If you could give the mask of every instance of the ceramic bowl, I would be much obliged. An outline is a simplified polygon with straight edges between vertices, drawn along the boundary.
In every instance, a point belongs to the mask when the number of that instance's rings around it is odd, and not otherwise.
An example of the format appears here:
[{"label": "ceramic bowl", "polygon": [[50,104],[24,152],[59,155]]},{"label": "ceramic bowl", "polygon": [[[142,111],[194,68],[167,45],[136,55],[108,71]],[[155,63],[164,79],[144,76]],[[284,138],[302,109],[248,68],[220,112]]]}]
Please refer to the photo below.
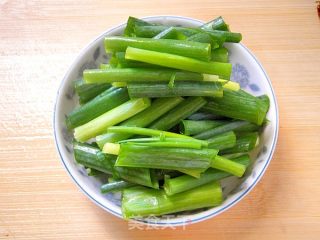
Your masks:
[{"label": "ceramic bowl", "polygon": [[[225,45],[229,50],[230,60],[233,65],[232,74],[232,80],[240,83],[241,87],[247,91],[255,95],[267,94],[270,99],[270,109],[267,116],[270,121],[261,134],[259,146],[252,154],[253,164],[248,170],[243,178],[239,179],[234,177],[230,177],[222,181],[223,191],[225,198],[223,204],[217,207],[162,216],[136,220],[145,223],[159,225],[168,225],[175,226],[193,223],[205,220],[213,217],[225,211],[236,204],[253,189],[266,170],[272,158],[276,145],[278,133],[278,111],[276,99],[271,83],[266,73],[261,64],[251,52],[242,44],[237,44],[229,43]],[[101,184],[100,180],[93,177],[87,176],[85,169],[75,162],[72,150],[72,134],[67,131],[65,124],[65,116],[77,106],[77,99],[73,89],[73,81],[81,77],[84,69],[91,68],[97,68],[101,62],[107,62],[108,57],[105,53],[103,45],[103,40],[105,36],[120,35],[125,27],[125,23],[106,31],[86,46],[75,60],[67,72],[58,91],[54,111],[54,121],[53,119],[55,141],[60,157],[65,168],[71,177],[78,186],[92,201],[103,209],[121,218],[121,199],[119,194],[110,193],[106,195],[102,195],[99,188]],[[145,20],[152,22],[175,26],[181,26],[196,27],[204,23],[199,20],[176,16],[158,16],[154,17],[146,17]]]}]

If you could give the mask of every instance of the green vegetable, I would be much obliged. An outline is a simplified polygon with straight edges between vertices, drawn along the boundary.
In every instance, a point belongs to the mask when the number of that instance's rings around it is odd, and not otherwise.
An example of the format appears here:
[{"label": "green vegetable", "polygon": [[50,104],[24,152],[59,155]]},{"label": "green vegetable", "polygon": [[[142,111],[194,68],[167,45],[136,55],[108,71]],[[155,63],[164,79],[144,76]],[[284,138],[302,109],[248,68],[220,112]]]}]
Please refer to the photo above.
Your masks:
[{"label": "green vegetable", "polygon": [[213,128],[200,133],[195,135],[194,137],[198,139],[208,139],[214,136],[230,131],[234,131],[239,128],[249,125],[251,123],[249,123],[245,121],[233,121]]},{"label": "green vegetable", "polygon": [[148,97],[152,98],[161,97],[189,96],[201,96],[218,97],[222,97],[223,91],[222,84],[218,82],[183,82],[179,81],[174,83],[174,86],[170,87],[167,83],[129,83],[127,87],[129,94],[131,98]]},{"label": "green vegetable", "polygon": [[[233,42],[237,43],[241,41],[243,36],[239,33],[232,32],[228,31],[223,31],[215,29],[207,29],[195,28],[179,27],[175,27],[176,30],[182,32],[185,36],[190,36],[196,33],[206,33],[210,34],[213,38],[221,44],[225,41],[228,42]],[[163,30],[168,27],[159,25],[157,26],[139,26],[135,27],[135,32],[137,36],[142,37],[152,37],[160,31]]]},{"label": "green vegetable", "polygon": [[208,74],[204,74],[185,71],[181,71],[172,69],[168,69],[138,68],[111,68],[107,69],[91,69],[85,70],[83,74],[84,80],[88,83],[97,83],[128,82],[163,82],[169,82],[173,75],[175,81],[210,81],[211,79],[216,80],[217,78],[216,76]]},{"label": "green vegetable", "polygon": [[226,116],[232,118],[244,120],[260,125],[263,123],[269,106],[266,103],[266,101],[264,101],[247,93],[242,90],[236,91],[232,91],[225,89],[224,90],[223,98],[217,98],[207,104],[203,109],[204,110],[211,113]]},{"label": "green vegetable", "polygon": [[153,175],[155,174],[147,168],[135,168],[117,167],[113,167],[116,160],[116,156],[105,154],[97,148],[85,143],[74,142],[73,145],[75,159],[78,163],[90,168],[106,173],[111,174],[119,178],[121,178],[133,183],[154,188],[159,188],[158,181]]},{"label": "green vegetable", "polygon": [[185,135],[195,135],[199,133],[204,132],[210,129],[226,124],[226,121],[220,120],[204,120],[200,121],[188,120],[182,120],[180,124],[180,132],[184,134]]},{"label": "green vegetable", "polygon": [[130,143],[123,143],[121,145],[119,154],[115,166],[134,167],[140,167],[160,169],[170,169],[174,170],[185,169],[191,169],[195,170],[204,171],[210,166],[212,160],[215,158],[218,151],[213,149],[206,149],[206,148],[199,150],[199,149],[164,147],[159,147],[138,145]]},{"label": "green vegetable", "polygon": [[202,31],[198,29],[189,28],[177,27],[172,27],[161,25],[154,25],[152,26],[135,26],[134,31],[134,32],[137,37],[148,38],[153,38],[157,35],[164,31],[165,31],[169,28],[173,28],[175,31],[179,32],[184,35],[184,36],[189,37]]},{"label": "green vegetable", "polygon": [[112,87],[108,89],[104,92],[99,95],[92,100],[81,106],[75,109],[70,113],[68,115],[66,119],[67,128],[72,129],[88,122],[106,112],[120,105],[129,100],[127,89],[123,89],[119,88],[117,89]]},{"label": "green vegetable", "polygon": [[[240,177],[243,175],[246,169],[243,165],[236,163],[224,157],[220,156],[217,155],[213,160],[212,158],[211,165],[209,165],[213,168],[224,171],[233,175]],[[193,169],[180,169],[179,171],[192,176],[196,178],[199,178],[202,172],[201,170]]]},{"label": "green vegetable", "polygon": [[97,96],[106,90],[111,87],[110,84],[89,84],[85,83],[82,79],[75,82],[74,87],[76,92],[79,97],[79,102],[80,104],[84,104]]},{"label": "green vegetable", "polygon": [[160,147],[165,147],[182,148],[200,149],[202,148],[202,147],[200,143],[192,141],[188,142],[178,141],[159,141],[155,142],[147,142],[135,143],[133,144],[143,146]]},{"label": "green vegetable", "polygon": [[115,171],[115,176],[119,178],[121,178],[129,182],[149,187],[156,189],[159,189],[159,186],[158,179],[156,178],[152,169],[144,168],[137,168],[129,167],[131,168],[124,167],[120,167],[116,166],[114,167]]},{"label": "green vegetable", "polygon": [[166,53],[170,53],[178,55],[206,61],[210,60],[211,56],[211,45],[207,43],[194,42],[190,41],[169,39],[159,39],[124,37],[115,36],[111,37],[106,37],[104,41],[106,52],[124,52],[129,47],[137,48],[142,49],[160,52]]},{"label": "green vegetable", "polygon": [[[193,35],[197,33],[206,33],[210,34],[212,38],[214,38],[221,46],[224,41],[229,42],[233,42],[237,43],[241,41],[243,36],[239,33],[231,32],[227,31],[213,30],[196,28],[176,27],[175,28],[176,30],[181,32],[182,33],[187,36],[189,36]],[[145,38],[149,38],[153,37],[168,28],[167,26],[159,25],[155,26],[136,26],[135,28],[135,32],[136,36]]]},{"label": "green vegetable", "polygon": [[187,38],[183,33],[178,31],[173,27],[169,27],[152,38],[155,39],[168,39],[185,40]]},{"label": "green vegetable", "polygon": [[[154,100],[148,108],[134,116],[120,124],[120,126],[128,126],[145,127],[149,125],[157,119],[172,109],[184,100],[180,97],[175,97],[173,98],[162,98]],[[132,137],[132,134],[122,133],[105,133],[107,134],[100,135],[96,137],[96,141],[100,148],[103,148],[103,145],[107,142],[115,142],[123,140]]]},{"label": "green vegetable", "polygon": [[211,167],[229,173],[238,177],[242,177],[246,169],[247,168],[243,165],[239,163],[233,162],[233,161],[221,156],[218,156],[218,155],[212,160],[211,165]]},{"label": "green vegetable", "polygon": [[175,107],[149,126],[149,128],[153,129],[164,130],[168,130],[175,126],[176,125],[181,121],[197,111],[203,106],[206,104],[206,100],[204,98],[200,97],[189,97]]},{"label": "green vegetable", "polygon": [[181,138],[163,137],[163,134],[162,137],[143,138],[131,139],[123,140],[118,143],[133,143],[137,144],[139,143],[148,144],[152,143],[153,144],[157,144],[162,143],[163,145],[167,144],[167,146],[174,145],[177,147],[192,148],[201,149],[203,145],[204,146],[207,146],[207,142],[203,141],[200,141],[196,139],[186,138]]},{"label": "green vegetable", "polygon": [[211,35],[207,33],[203,33],[199,32],[201,33],[197,33],[187,38],[188,41],[192,41],[197,42],[207,43],[211,44],[211,48],[212,50],[218,48],[219,46],[219,44],[210,36]]},{"label": "green vegetable", "polygon": [[100,188],[101,193],[104,194],[111,192],[120,191],[130,187],[137,186],[137,184],[136,184],[122,180],[112,180],[107,183],[102,185]]},{"label": "green vegetable", "polygon": [[135,26],[148,26],[155,25],[150,23],[134,17],[130,16],[129,17],[127,21],[127,25],[124,31],[124,35],[127,36],[135,36],[134,31]]},{"label": "green vegetable", "polygon": [[215,136],[211,138],[207,139],[208,144],[208,148],[211,148],[221,150],[230,148],[236,145],[236,136],[233,131],[229,131]]},{"label": "green vegetable", "polygon": [[225,47],[222,47],[214,49],[213,48],[211,56],[211,60],[217,62],[222,62],[226,63],[229,62],[228,55],[228,51]]},{"label": "green vegetable", "polygon": [[259,140],[259,136],[257,132],[253,132],[251,133],[246,133],[237,137],[236,143],[233,147],[226,149],[225,149],[220,153],[222,154],[226,154],[242,152],[248,152],[255,148],[258,144]]},{"label": "green vegetable", "polygon": [[108,132],[113,133],[123,133],[127,134],[148,136],[157,137],[164,141],[168,138],[182,139],[183,142],[186,138],[186,140],[198,143],[202,144],[201,145],[206,147],[208,145],[206,141],[195,139],[189,136],[187,136],[171,132],[169,132],[158,130],[153,129],[136,127],[120,126],[113,126],[115,127],[110,127],[108,128]]},{"label": "green vegetable", "polygon": [[128,59],[144,62],[152,64],[159,65],[165,67],[169,67],[189,71],[201,73],[213,74],[225,79],[229,79],[231,73],[232,67],[230,63],[212,62],[207,62],[187,57],[177,55],[170,53],[165,53],[147,50],[130,47],[127,47],[125,58]]},{"label": "green vegetable", "polygon": [[103,133],[108,127],[112,126],[121,122],[129,118],[145,109],[150,106],[150,100],[147,98],[142,98],[138,99],[134,99],[130,100],[115,108],[105,113],[85,124],[76,128],[75,129],[74,134],[75,140],[83,142],[88,140],[91,138]]},{"label": "green vegetable", "polygon": [[229,31],[229,26],[225,23],[224,19],[220,16],[207,23],[203,24],[200,28],[206,30],[214,30]]},{"label": "green vegetable", "polygon": [[220,184],[216,182],[213,182],[191,190],[171,196],[167,196],[163,190],[155,190],[142,187],[139,186],[126,189],[123,191],[122,206],[122,211],[124,218],[128,219],[129,218],[148,216],[160,215],[178,212],[188,210],[192,210],[200,208],[218,206],[223,200],[222,190]]},{"label": "green vegetable", "polygon": [[[165,178],[164,187],[166,194],[170,196],[178,193],[193,189],[213,181],[218,181],[222,179],[233,175],[230,174],[216,169],[209,168],[209,169],[202,173],[200,178],[195,178],[191,176],[185,175],[180,176],[173,178]],[[231,160],[247,167],[248,167],[250,163],[250,160],[249,155],[245,155]]]},{"label": "green vegetable", "polygon": [[84,143],[74,142],[73,145],[74,155],[76,162],[85,166],[86,167],[98,170],[105,173],[109,173],[109,174],[113,172],[113,162],[104,154],[97,148],[91,146],[91,145]]},{"label": "green vegetable", "polygon": [[125,52],[117,52],[114,54],[117,61],[117,67],[120,68],[153,68],[157,67],[157,66],[149,64],[136,61],[126,60],[125,57]]}]

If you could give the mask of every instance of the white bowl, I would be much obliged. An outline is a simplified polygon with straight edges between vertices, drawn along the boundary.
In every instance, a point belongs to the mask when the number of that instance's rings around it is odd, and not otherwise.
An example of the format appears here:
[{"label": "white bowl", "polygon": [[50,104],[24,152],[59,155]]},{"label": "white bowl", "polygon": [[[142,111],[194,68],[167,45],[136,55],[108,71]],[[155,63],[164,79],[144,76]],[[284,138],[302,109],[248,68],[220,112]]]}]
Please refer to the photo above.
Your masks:
[{"label": "white bowl", "polygon": [[[139,219],[138,221],[150,224],[178,226],[198,222],[215,216],[230,208],[238,202],[253,189],[264,173],[267,167],[270,162],[276,146],[279,125],[278,122],[278,108],[274,92],[270,81],[265,71],[259,62],[249,50],[244,45],[228,43],[226,46],[229,50],[230,60],[233,65],[232,80],[239,82],[242,88],[255,95],[267,94],[270,99],[270,108],[267,116],[270,122],[265,128],[261,136],[259,146],[252,154],[253,164],[248,170],[243,178],[239,179],[232,177],[223,180],[222,183],[225,200],[222,205],[212,208],[167,215],[158,218],[152,217],[153,218]],[[78,186],[92,201],[105,210],[121,218],[121,206],[120,195],[110,193],[106,195],[102,195],[99,188],[101,184],[96,178],[87,176],[84,168],[76,164],[72,151],[72,135],[67,131],[64,120],[67,113],[74,109],[77,104],[77,98],[74,93],[72,82],[81,77],[84,69],[89,68],[97,68],[99,64],[108,60],[103,47],[103,40],[105,36],[120,35],[125,27],[125,23],[109,30],[102,34],[83,49],[66,74],[57,93],[56,103],[54,109],[54,131],[56,146],[63,164],[74,181]],[[144,18],[148,21],[169,25],[196,27],[204,23],[199,20],[176,16],[157,16]]]}]

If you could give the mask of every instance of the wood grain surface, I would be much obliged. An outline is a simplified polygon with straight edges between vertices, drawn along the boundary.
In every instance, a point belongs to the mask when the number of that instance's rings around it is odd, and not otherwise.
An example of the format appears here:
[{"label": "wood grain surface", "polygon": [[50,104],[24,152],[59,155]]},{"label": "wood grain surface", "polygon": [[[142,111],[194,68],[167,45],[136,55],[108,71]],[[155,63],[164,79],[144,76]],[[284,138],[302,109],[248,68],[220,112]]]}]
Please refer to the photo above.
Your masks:
[{"label": "wood grain surface", "polygon": [[[183,1],[131,1],[127,0],[109,1],[60,0],[48,1],[0,0],[0,196],[0,238],[9,239],[204,239],[320,239],[320,34],[320,20],[317,15],[315,2],[311,0],[281,0]],[[82,194],[65,171],[56,152],[53,136],[52,121],[53,107],[57,89],[65,72],[79,52],[88,42],[107,29],[126,20],[129,14],[138,17],[153,15],[182,15],[207,21],[221,14],[231,26],[232,30],[242,32],[243,42],[259,58],[269,75],[275,90],[280,110],[280,129],[278,145],[272,162],[263,178],[251,193],[231,209],[215,218],[180,229],[129,229],[128,223],[103,211]]]}]

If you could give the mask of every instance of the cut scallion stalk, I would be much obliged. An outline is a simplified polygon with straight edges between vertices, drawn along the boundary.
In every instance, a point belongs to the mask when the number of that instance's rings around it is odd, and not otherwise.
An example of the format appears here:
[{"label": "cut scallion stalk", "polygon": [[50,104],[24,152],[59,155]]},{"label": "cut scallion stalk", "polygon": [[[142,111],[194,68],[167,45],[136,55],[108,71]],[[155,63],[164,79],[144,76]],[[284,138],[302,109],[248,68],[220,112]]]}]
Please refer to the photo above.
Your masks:
[{"label": "cut scallion stalk", "polygon": [[147,98],[142,98],[138,99],[134,99],[130,100],[125,103],[105,113],[85,124],[76,128],[74,132],[75,140],[83,142],[88,140],[91,138],[103,133],[108,127],[119,123],[129,118],[145,109],[150,106],[150,100]]},{"label": "cut scallion stalk", "polygon": [[235,144],[233,147],[221,151],[221,154],[227,154],[243,152],[248,152],[250,151],[258,145],[259,141],[259,136],[257,132],[253,132],[251,133],[245,133],[238,136]]},{"label": "cut scallion stalk", "polygon": [[233,162],[233,161],[223,157],[217,155],[212,161],[211,163],[211,167],[225,172],[229,173],[238,177],[242,177],[246,169],[247,168],[243,165],[239,163]]},{"label": "cut scallion stalk", "polygon": [[207,62],[187,57],[177,55],[170,53],[165,53],[147,50],[130,47],[129,46],[126,50],[125,58],[128,59],[144,62],[161,66],[165,67],[169,67],[193,72],[204,73],[217,75],[222,78],[229,79],[231,73],[232,67],[230,63],[212,62]]},{"label": "cut scallion stalk", "polygon": [[121,191],[130,187],[137,186],[137,184],[129,182],[122,180],[112,180],[107,183],[102,185],[100,188],[100,191],[103,195],[104,194],[111,192]]},{"label": "cut scallion stalk", "polygon": [[192,210],[200,208],[217,206],[221,204],[223,199],[222,190],[220,184],[216,182],[213,182],[194,189],[170,196],[167,196],[163,190],[159,190],[159,191],[142,187],[133,187],[123,190],[122,207],[122,211],[124,218],[128,219],[129,218],[160,215],[178,212],[188,210]]},{"label": "cut scallion stalk", "polygon": [[[175,107],[185,99],[178,97],[173,98],[161,98],[154,100],[148,108],[134,116],[120,124],[122,126],[126,126],[145,127],[149,125],[157,119]],[[132,134],[124,133],[105,133],[107,134],[100,135],[96,137],[96,141],[100,148],[103,148],[103,145],[107,142],[115,142],[123,140],[132,137]]]},{"label": "cut scallion stalk", "polygon": [[236,145],[236,136],[233,131],[229,131],[215,136],[206,140],[208,143],[208,148],[211,148],[221,150],[230,148]]},{"label": "cut scallion stalk", "polygon": [[223,93],[222,84],[218,82],[184,82],[178,81],[180,82],[175,82],[171,88],[167,83],[128,83],[128,91],[131,98],[148,97],[152,98],[163,97],[188,96],[201,96],[218,97],[222,97]]},{"label": "cut scallion stalk", "polygon": [[140,38],[134,37],[136,38],[126,37],[113,36],[111,37],[106,37],[104,41],[106,52],[121,52],[126,51],[127,48],[130,47],[142,49],[159,52],[176,54],[177,55],[205,61],[209,61],[211,57],[211,45],[207,43],[194,42],[190,41],[179,40],[169,39],[160,39]]},{"label": "cut scallion stalk", "polygon": [[266,116],[268,110],[268,106],[265,101],[246,93],[242,90],[236,91],[232,91],[225,89],[224,92],[223,98],[219,99],[219,98],[215,99],[207,104],[203,109],[208,112],[229,117],[232,118],[244,120],[260,125],[262,124]]},{"label": "cut scallion stalk", "polygon": [[129,100],[127,89],[115,88],[109,88],[104,92],[85,104],[75,109],[67,116],[66,121],[67,126],[69,130],[84,124],[106,112],[120,105]]},{"label": "cut scallion stalk", "polygon": [[134,167],[139,167],[161,169],[170,169],[174,170],[185,169],[190,169],[202,171],[206,170],[210,165],[212,161],[215,157],[218,151],[213,149],[195,149],[164,147],[145,146],[129,143],[123,143],[121,145],[119,154],[115,166]]},{"label": "cut scallion stalk", "polygon": [[210,129],[226,124],[226,121],[220,120],[207,120],[199,121],[187,120],[183,120],[180,124],[180,132],[184,134],[185,135],[195,135],[199,133],[204,132]]},{"label": "cut scallion stalk", "polygon": [[164,130],[168,130],[175,126],[176,125],[181,121],[197,111],[203,106],[205,105],[206,101],[204,98],[200,97],[189,97],[174,108],[168,112],[152,124],[152,125],[148,127],[152,129]]},{"label": "cut scallion stalk", "polygon": [[229,31],[229,26],[225,23],[224,19],[220,16],[207,23],[203,24],[200,28],[206,30],[214,30]]},{"label": "cut scallion stalk", "polygon": [[194,137],[198,139],[208,139],[212,137],[229,131],[233,131],[244,126],[248,125],[249,123],[245,121],[234,121],[215,127],[211,129],[195,135]]},{"label": "cut scallion stalk", "polygon": [[[189,190],[203,185],[213,181],[218,181],[222,179],[227,177],[232,176],[231,174],[226,172],[215,169],[209,168],[209,169],[202,173],[200,178],[195,178],[191,176],[185,175],[180,176],[173,178],[165,178],[164,187],[166,194],[170,196],[175,194]],[[245,166],[245,167],[249,167],[250,161],[249,155],[245,155],[240,157],[232,159],[232,161],[236,162]]]},{"label": "cut scallion stalk", "polygon": [[172,75],[175,75],[175,81],[207,81],[218,80],[217,77],[209,74],[204,74],[192,72],[175,70],[173,69],[168,69],[138,68],[112,68],[108,69],[91,69],[85,70],[83,74],[84,80],[88,83],[102,83],[125,82],[169,82]]},{"label": "cut scallion stalk", "polygon": [[76,81],[74,86],[76,92],[79,97],[79,102],[80,104],[84,104],[89,101],[91,100],[103,92],[111,87],[110,84],[104,83],[106,84],[88,84],[83,81],[83,80],[80,80]]}]

